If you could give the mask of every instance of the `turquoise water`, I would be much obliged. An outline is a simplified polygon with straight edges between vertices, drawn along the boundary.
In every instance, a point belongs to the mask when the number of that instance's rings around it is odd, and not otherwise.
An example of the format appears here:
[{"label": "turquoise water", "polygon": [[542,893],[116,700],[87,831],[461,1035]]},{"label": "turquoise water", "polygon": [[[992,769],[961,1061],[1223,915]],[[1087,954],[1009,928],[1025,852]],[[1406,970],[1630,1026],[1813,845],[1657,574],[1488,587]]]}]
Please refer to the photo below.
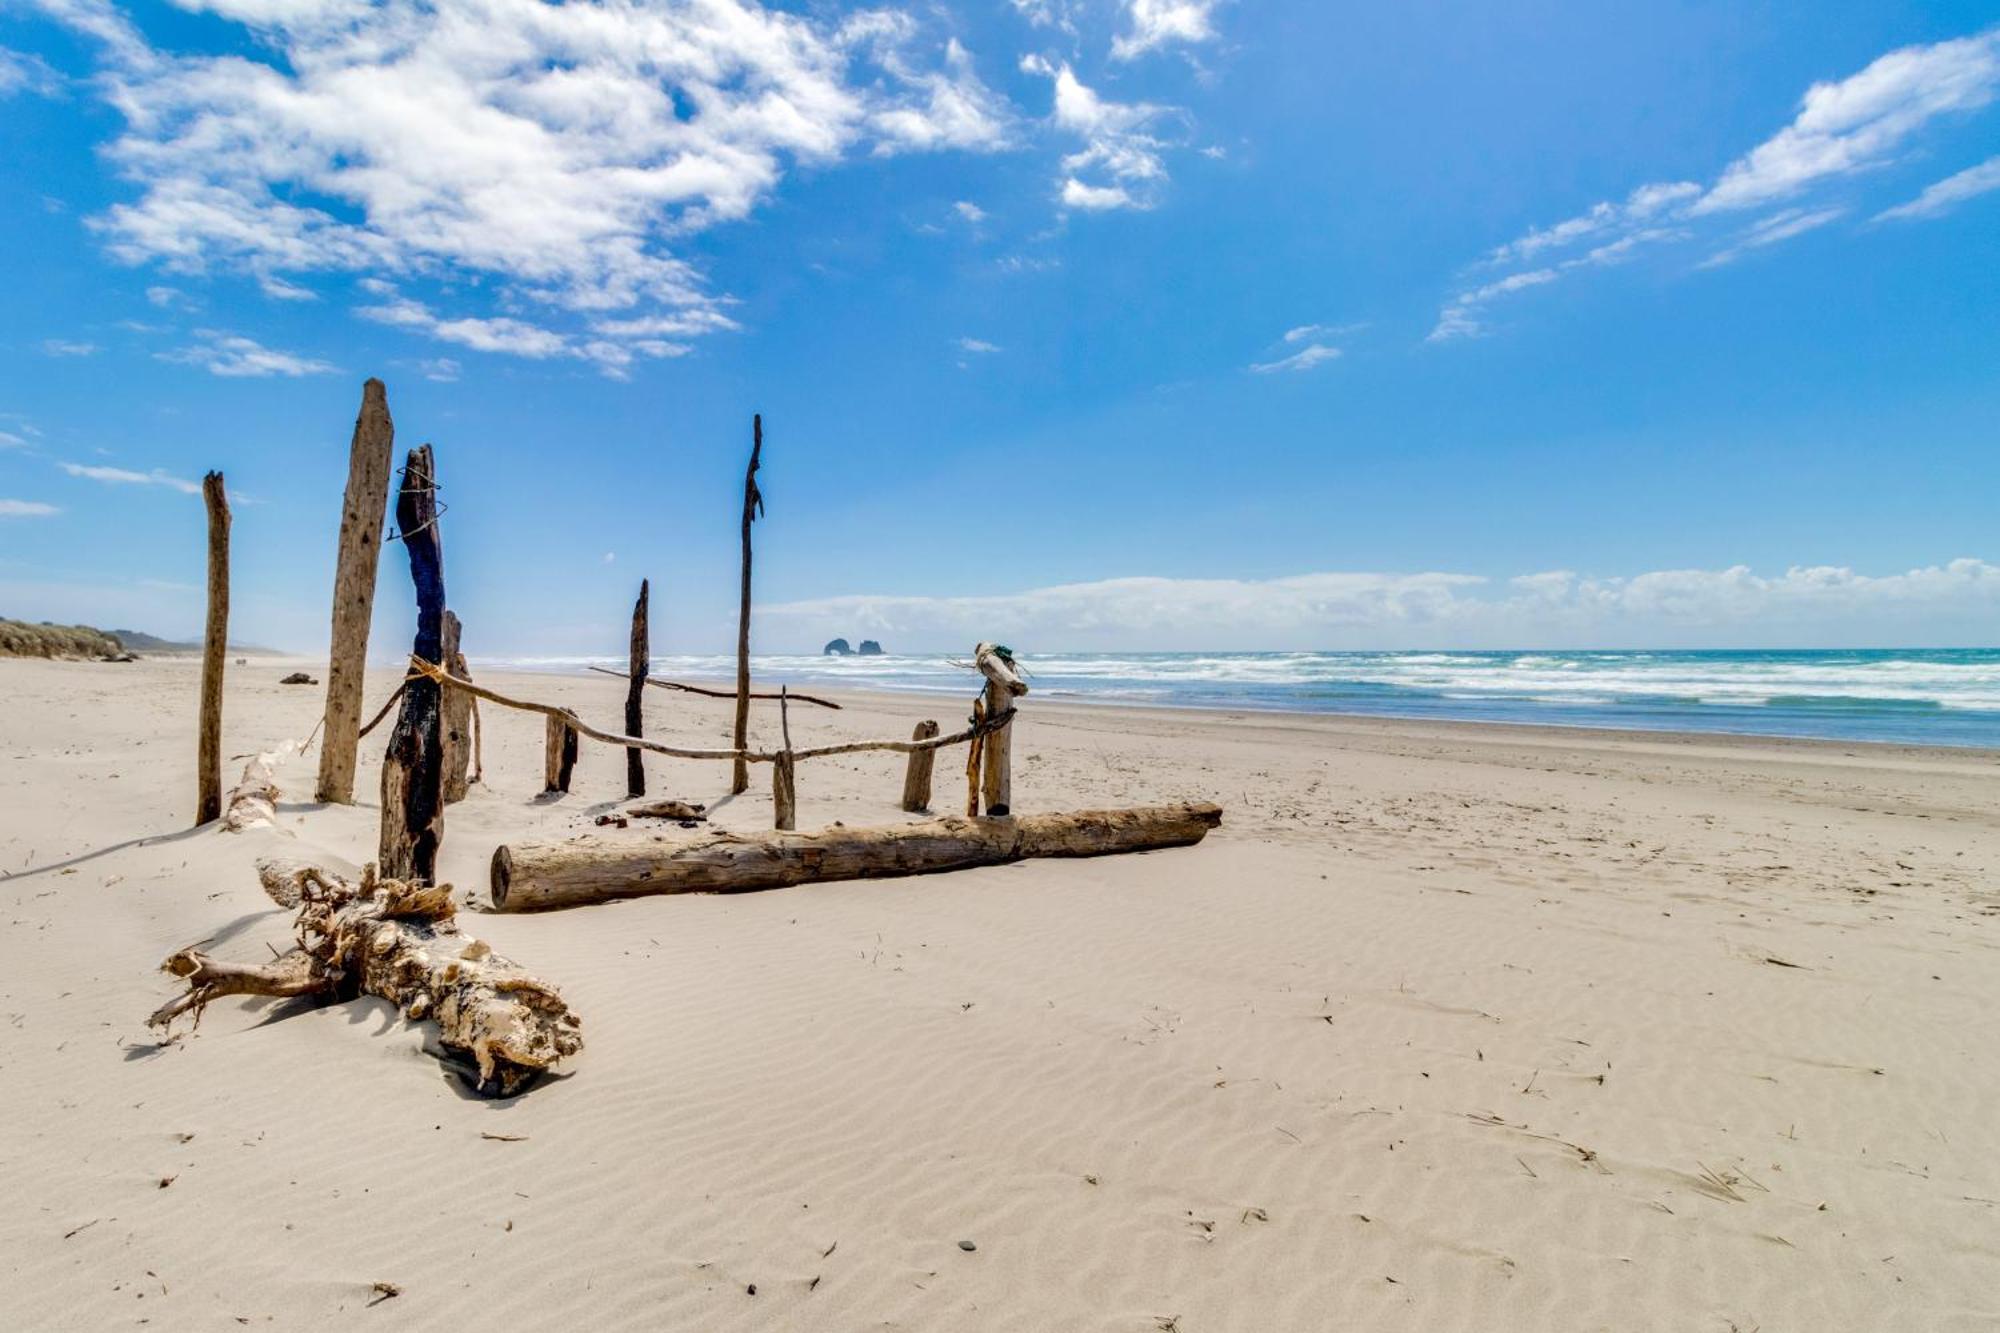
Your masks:
[{"label": "turquoise water", "polygon": [[[1425,652],[1022,654],[1037,693],[1047,697],[1141,704],[1753,734],[2000,748],[2000,649],[1920,650],[1764,651]],[[767,656],[754,659],[759,681],[943,692],[971,696],[976,678],[941,655],[871,657]],[[683,656],[656,658],[656,673],[692,679],[732,677],[732,658]],[[515,666],[570,667],[613,659],[545,659]]]}]

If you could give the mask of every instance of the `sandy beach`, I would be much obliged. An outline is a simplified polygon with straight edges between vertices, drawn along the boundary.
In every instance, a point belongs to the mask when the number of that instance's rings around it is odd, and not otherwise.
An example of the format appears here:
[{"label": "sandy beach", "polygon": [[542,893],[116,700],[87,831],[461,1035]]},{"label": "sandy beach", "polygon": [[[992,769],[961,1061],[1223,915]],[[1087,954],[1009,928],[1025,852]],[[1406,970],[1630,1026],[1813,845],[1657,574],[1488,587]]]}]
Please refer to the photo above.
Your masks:
[{"label": "sandy beach", "polygon": [[[1224,826],[1191,849],[740,895],[645,899],[539,915],[482,914],[488,859],[501,841],[578,833],[623,801],[623,754],[585,742],[572,795],[541,798],[542,720],[485,707],[484,781],[447,814],[441,872],[470,899],[463,926],[557,985],[583,1019],[588,1048],[572,1071],[508,1102],[475,1099],[424,1048],[434,1031],[370,1000],[319,1008],[226,999],[183,1039],[161,1046],[144,1020],[176,987],[157,965],[184,944],[249,962],[290,939],[252,867],[274,853],[352,867],[374,855],[380,731],[364,742],[360,806],[311,805],[313,751],[281,767],[281,827],[237,834],[194,828],[195,660],[111,665],[0,661],[0,872],[0,1274],[10,1327],[1062,1329],[1970,1329],[2000,1326],[2000,1064],[1993,1059],[2000,859],[1995,752],[1065,705],[1028,696],[1014,742],[1018,811],[1212,798]],[[312,732],[324,692],[277,682],[299,663],[257,658],[228,672],[224,754],[242,756]],[[799,827],[899,822],[900,756],[863,754],[801,765]],[[815,740],[906,734],[921,717],[957,724],[974,690],[961,699],[852,694],[843,712],[795,708],[792,729]],[[730,802],[725,764],[650,759],[652,793],[711,803],[724,828],[769,827],[768,773]],[[616,726],[624,685],[604,676],[481,677]],[[729,704],[652,691],[648,735],[726,745]],[[961,799],[960,750],[939,760],[939,808]],[[386,669],[368,681],[369,712],[396,683]],[[758,706],[753,733],[775,740],[776,709]]]}]

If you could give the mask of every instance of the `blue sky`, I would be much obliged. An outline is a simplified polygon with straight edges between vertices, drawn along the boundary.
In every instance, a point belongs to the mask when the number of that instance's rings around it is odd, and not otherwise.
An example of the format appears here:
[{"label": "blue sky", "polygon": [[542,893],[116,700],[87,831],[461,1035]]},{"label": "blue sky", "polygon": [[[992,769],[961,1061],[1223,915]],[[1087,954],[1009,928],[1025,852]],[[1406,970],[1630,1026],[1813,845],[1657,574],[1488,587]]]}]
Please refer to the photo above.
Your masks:
[{"label": "blue sky", "polygon": [[[445,490],[447,583],[476,652],[616,652],[638,578],[650,575],[659,650],[718,651],[732,640],[736,509],[751,412],[767,420],[758,644],[809,649],[836,633],[928,650],[987,635],[1042,648],[1992,643],[2000,599],[1993,507],[2000,474],[2000,10],[1990,4],[1335,4],[1288,0],[966,0],[864,9],[840,4],[339,0],[14,0],[0,26],[0,613],[189,633],[199,624],[203,525],[188,483],[221,466],[237,494],[235,616],[241,637],[305,649],[322,645],[347,438],[364,376],[386,379],[402,445],[433,441]],[[386,563],[378,648],[408,632],[406,572]]]}]

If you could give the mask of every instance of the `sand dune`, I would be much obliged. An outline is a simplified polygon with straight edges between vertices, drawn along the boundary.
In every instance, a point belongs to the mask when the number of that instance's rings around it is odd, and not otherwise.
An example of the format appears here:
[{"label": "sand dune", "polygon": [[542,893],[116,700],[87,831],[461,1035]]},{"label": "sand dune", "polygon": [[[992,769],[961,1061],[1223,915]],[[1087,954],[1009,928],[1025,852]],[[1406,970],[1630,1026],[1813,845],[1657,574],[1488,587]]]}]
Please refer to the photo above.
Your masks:
[{"label": "sand dune", "polygon": [[[650,899],[531,917],[468,913],[465,926],[559,985],[584,1020],[588,1048],[574,1073],[505,1104],[474,1099],[424,1050],[425,1032],[374,1001],[315,1009],[225,1000],[190,1039],[158,1046],[143,1017],[173,989],[156,964],[185,943],[252,960],[287,934],[251,871],[272,850],[353,865],[373,854],[375,809],[311,806],[312,757],[282,767],[279,830],[192,832],[195,663],[4,663],[0,797],[0,1274],[12,1328],[386,1327],[940,1329],[1972,1329],[2000,1324],[2000,1063],[1993,1058],[2000,836],[1993,753],[1054,706],[1031,695],[1015,742],[1018,809],[1215,798],[1225,826],[1192,850],[725,897]],[[478,900],[496,842],[582,830],[623,794],[623,756],[586,743],[572,796],[540,799],[540,719],[487,712],[486,783],[448,814],[442,872]],[[229,673],[225,752],[251,753],[311,731],[321,692],[276,684],[292,664],[260,661]],[[896,821],[901,759],[860,755],[801,766],[799,825]],[[962,701],[857,695],[848,711],[793,714],[810,736],[905,735],[919,716],[956,722]],[[726,765],[653,760],[653,791],[714,803],[724,826],[768,827],[768,793],[722,802]],[[653,734],[724,744],[728,705],[661,693],[647,700]],[[622,685],[605,677],[511,677],[508,688],[618,719]],[[952,751],[938,768],[940,806],[959,791]],[[367,793],[381,737],[363,743]]]}]

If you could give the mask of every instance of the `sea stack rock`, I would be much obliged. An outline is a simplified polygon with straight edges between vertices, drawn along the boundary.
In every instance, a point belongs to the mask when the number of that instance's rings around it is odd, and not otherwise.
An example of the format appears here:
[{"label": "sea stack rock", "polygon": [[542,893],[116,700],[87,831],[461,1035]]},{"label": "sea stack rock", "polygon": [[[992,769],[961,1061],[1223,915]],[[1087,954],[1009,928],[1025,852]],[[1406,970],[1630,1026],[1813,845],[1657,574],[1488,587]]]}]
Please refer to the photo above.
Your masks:
[{"label": "sea stack rock", "polygon": [[846,638],[836,638],[826,644],[822,655],[841,656],[850,655],[853,650]]},{"label": "sea stack rock", "polygon": [[870,639],[862,641],[858,649],[858,655],[868,656],[873,655],[882,655],[884,650],[878,641]]}]

